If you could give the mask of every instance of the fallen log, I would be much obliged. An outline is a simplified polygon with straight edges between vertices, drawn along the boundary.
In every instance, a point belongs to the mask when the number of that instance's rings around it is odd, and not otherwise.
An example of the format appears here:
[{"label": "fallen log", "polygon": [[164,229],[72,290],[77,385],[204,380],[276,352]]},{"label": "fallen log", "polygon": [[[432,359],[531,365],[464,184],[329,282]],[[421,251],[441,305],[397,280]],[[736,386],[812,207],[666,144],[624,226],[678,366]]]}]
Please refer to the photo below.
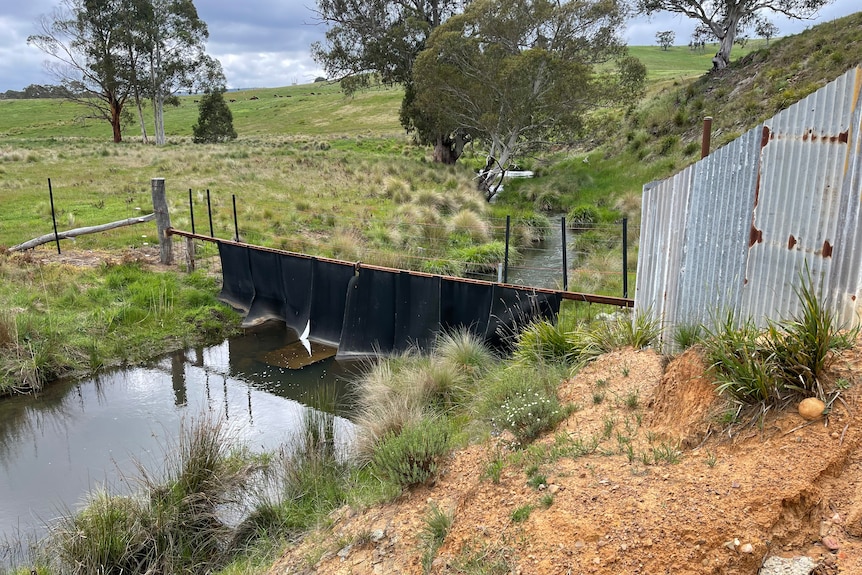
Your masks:
[{"label": "fallen log", "polygon": [[[100,225],[79,228],[57,233],[56,238],[61,239],[66,239],[88,234],[101,232],[117,228],[151,221],[155,219],[155,214],[149,214],[147,215],[113,222]],[[23,251],[55,240],[55,234],[53,232],[30,240],[21,244],[9,248],[9,252]]]}]

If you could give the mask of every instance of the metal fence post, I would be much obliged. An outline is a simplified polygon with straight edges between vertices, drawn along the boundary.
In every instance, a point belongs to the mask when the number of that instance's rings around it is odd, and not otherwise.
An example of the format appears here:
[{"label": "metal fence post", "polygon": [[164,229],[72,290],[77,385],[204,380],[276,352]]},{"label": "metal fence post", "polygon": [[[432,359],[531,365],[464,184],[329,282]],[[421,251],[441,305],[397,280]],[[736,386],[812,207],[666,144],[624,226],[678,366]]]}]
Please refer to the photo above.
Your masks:
[{"label": "metal fence post", "polygon": [[561,239],[562,261],[563,283],[563,291],[568,291],[567,261],[567,248],[566,225],[566,220],[565,216],[561,216]]},{"label": "metal fence post", "polygon": [[235,241],[238,242],[240,241],[239,237],[238,226],[235,194],[232,195],[233,211],[233,215],[235,230]]},{"label": "metal fence post", "polygon": [[53,226],[54,234],[58,255],[62,254],[61,253],[60,243],[58,233],[54,206],[52,186],[51,180],[52,179],[48,178],[49,195]]},{"label": "metal fence post", "polygon": [[503,283],[508,283],[508,268],[509,252],[510,230],[510,217],[508,214],[506,217],[505,242],[505,253],[504,258],[503,279]]},{"label": "metal fence post", "polygon": [[628,289],[627,266],[627,218],[623,218],[622,223],[622,241],[623,263],[622,261],[623,269],[623,297],[628,299]]}]

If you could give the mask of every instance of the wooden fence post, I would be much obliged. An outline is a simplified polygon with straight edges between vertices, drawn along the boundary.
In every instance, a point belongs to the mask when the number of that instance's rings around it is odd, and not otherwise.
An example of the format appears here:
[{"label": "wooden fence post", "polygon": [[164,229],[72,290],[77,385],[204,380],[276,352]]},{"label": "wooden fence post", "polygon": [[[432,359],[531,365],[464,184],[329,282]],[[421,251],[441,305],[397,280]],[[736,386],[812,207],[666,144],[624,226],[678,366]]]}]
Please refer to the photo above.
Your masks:
[{"label": "wooden fence post", "polygon": [[172,243],[170,238],[166,233],[171,227],[170,217],[166,200],[165,185],[165,178],[152,178],[151,184],[153,207],[157,225],[157,233],[159,241],[160,251],[160,263],[164,265],[171,265],[173,262],[173,256]]}]

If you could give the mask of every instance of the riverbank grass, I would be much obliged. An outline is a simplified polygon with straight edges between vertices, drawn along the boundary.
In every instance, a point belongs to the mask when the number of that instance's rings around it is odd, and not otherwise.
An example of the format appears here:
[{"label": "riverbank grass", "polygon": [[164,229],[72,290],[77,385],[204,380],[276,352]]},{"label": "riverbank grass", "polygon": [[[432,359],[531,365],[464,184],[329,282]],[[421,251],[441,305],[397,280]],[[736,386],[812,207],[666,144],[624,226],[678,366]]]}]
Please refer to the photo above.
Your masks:
[{"label": "riverbank grass", "polygon": [[169,351],[216,341],[238,330],[239,316],[227,306],[216,301],[217,281],[200,273],[184,274],[174,272],[152,273],[142,263],[133,261],[87,268],[68,265],[42,264],[21,256],[0,254],[0,349],[0,395],[37,389],[54,379],[75,374],[93,374],[106,367],[147,360]]}]

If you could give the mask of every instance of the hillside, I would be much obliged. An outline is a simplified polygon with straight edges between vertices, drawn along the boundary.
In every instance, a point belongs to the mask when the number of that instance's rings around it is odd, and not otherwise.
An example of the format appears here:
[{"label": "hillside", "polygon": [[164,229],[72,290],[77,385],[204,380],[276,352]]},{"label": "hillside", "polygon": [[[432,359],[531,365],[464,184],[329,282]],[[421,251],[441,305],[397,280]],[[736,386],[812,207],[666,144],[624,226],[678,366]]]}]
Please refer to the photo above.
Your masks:
[{"label": "hillside", "polygon": [[[332,515],[332,525],[290,547],[269,574],[505,574],[556,575],[565,573],[675,575],[754,575],[769,556],[806,565],[818,575],[862,573],[862,426],[861,347],[838,358],[823,383],[827,389],[842,378],[851,384],[826,419],[806,423],[791,405],[786,411],[768,412],[763,420],[728,428],[718,418],[728,406],[717,397],[697,353],[690,351],[663,367],[663,359],[652,351],[621,350],[604,356],[558,386],[559,399],[581,406],[555,430],[524,451],[510,449],[505,434],[452,454],[434,485],[415,488],[390,503],[368,509],[343,508]],[[433,506],[450,515],[452,522],[427,571],[422,567]],[[600,388],[608,398],[598,403],[594,398]],[[633,395],[641,399],[637,406],[623,399]],[[760,573],[774,575],[791,572],[765,569]]]}]

